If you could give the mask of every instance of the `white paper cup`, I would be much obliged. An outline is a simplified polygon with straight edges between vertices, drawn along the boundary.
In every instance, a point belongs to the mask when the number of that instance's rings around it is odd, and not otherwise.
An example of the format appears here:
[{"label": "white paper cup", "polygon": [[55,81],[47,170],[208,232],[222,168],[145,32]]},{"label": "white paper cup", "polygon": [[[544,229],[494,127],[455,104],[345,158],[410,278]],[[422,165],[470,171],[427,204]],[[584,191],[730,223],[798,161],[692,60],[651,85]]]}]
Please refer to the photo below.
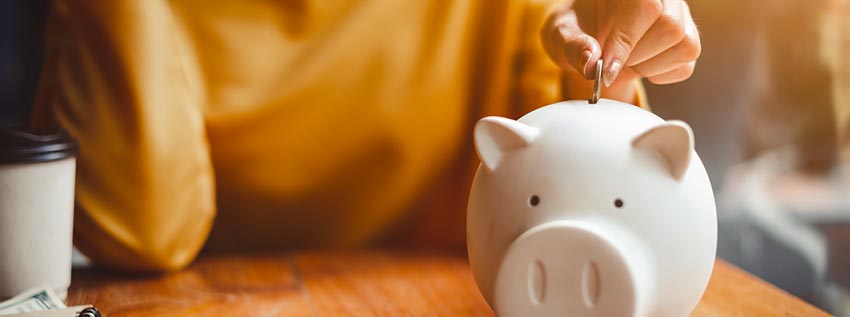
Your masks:
[{"label": "white paper cup", "polygon": [[72,229],[73,223],[76,144],[67,135],[5,128],[0,130],[0,298],[7,298],[34,287],[49,286],[64,300],[71,280]]}]

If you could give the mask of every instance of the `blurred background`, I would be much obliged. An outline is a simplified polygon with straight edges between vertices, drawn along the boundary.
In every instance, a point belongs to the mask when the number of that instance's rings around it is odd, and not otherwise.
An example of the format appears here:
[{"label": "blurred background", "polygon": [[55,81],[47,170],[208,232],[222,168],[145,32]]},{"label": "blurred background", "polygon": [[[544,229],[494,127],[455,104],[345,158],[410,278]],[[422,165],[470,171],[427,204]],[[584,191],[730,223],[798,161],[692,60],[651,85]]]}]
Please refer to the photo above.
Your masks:
[{"label": "blurred background", "polygon": [[[781,0],[766,2],[751,0],[690,1],[694,17],[702,33],[703,53],[693,77],[686,82],[664,86],[647,85],[651,106],[662,118],[687,120],[695,131],[698,151],[710,174],[717,197],[719,210],[719,256],[809,302],[838,316],[848,316],[850,305],[846,290],[850,289],[850,184],[846,170],[850,167],[850,146],[847,129],[850,104],[850,2],[845,0]],[[41,64],[42,28],[47,6],[44,0],[0,0],[0,125],[22,124],[28,122]]]},{"label": "blurred background", "polygon": [[6,126],[25,123],[30,114],[41,67],[42,55],[43,27],[47,12],[47,1],[43,0],[32,1],[4,0],[0,3],[0,125]]},{"label": "blurred background", "polygon": [[850,288],[850,184],[847,180],[847,148],[846,113],[850,106],[850,3],[842,0],[770,1],[689,1],[701,33],[703,52],[693,77],[682,83],[665,86],[648,86],[649,99],[654,111],[664,118],[677,118],[689,122],[695,131],[697,150],[708,168],[718,203],[719,231],[718,256],[838,316],[848,316],[848,300],[846,290]]}]

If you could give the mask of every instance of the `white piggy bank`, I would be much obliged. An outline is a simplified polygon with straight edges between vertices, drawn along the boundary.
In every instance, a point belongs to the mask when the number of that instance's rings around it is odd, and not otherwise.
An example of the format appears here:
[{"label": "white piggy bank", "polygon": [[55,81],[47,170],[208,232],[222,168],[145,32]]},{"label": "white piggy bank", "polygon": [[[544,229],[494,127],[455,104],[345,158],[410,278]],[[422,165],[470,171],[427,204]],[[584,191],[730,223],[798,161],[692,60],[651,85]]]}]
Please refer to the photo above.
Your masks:
[{"label": "white piggy bank", "polygon": [[717,235],[716,209],[712,189],[704,167],[694,150],[692,130],[682,121],[665,121],[649,112],[629,104],[604,99],[592,105],[585,101],[561,102],[535,110],[517,121],[499,117],[482,118],[477,124],[474,133],[476,149],[482,163],[475,176],[469,199],[467,235],[469,258],[474,276],[479,288],[498,316],[590,316],[613,317],[628,316],[687,317],[698,303],[710,278],[715,258]]}]

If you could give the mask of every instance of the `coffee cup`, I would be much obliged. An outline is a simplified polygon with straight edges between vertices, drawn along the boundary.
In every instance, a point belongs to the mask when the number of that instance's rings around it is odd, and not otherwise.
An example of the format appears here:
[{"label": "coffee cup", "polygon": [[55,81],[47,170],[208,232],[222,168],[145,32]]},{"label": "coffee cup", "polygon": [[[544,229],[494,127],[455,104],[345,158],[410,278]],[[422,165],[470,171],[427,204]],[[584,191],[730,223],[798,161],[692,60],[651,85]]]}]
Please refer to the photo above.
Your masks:
[{"label": "coffee cup", "polygon": [[1,128],[0,133],[0,298],[7,298],[35,287],[47,286],[63,299],[66,297],[71,278],[72,235],[76,160],[75,156],[77,145],[67,134],[18,128]]}]

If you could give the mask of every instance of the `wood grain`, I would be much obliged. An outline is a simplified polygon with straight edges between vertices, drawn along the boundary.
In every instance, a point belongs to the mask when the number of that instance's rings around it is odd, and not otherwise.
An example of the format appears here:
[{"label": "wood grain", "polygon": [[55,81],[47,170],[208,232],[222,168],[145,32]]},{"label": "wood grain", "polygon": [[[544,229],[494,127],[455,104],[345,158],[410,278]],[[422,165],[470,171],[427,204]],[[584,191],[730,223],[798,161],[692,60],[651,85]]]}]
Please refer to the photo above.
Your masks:
[{"label": "wood grain", "polygon": [[697,308],[690,316],[694,317],[779,316],[801,316],[814,317],[830,315],[787,293],[719,259],[715,264],[714,271],[705,294]]},{"label": "wood grain", "polygon": [[[68,299],[68,304],[93,304],[109,317],[138,316],[494,316],[492,311],[478,292],[464,256],[369,251],[301,253],[288,255],[251,255],[202,257],[186,270],[165,275],[139,276],[123,275],[90,269],[78,269],[73,272],[73,280]],[[827,316],[829,315],[724,262],[718,261],[706,294],[692,317],[725,316]]]}]

